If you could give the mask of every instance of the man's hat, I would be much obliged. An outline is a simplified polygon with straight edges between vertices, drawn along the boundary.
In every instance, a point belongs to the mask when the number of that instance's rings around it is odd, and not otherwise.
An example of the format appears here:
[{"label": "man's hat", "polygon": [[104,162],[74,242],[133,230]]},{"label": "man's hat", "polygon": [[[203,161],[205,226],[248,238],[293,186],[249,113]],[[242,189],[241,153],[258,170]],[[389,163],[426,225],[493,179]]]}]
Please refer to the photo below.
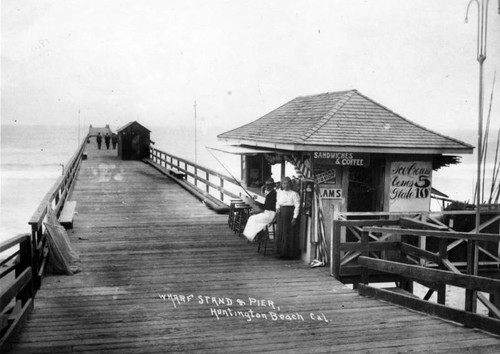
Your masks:
[{"label": "man's hat", "polygon": [[265,184],[275,184],[275,182],[272,178],[268,178],[267,180],[266,178]]}]

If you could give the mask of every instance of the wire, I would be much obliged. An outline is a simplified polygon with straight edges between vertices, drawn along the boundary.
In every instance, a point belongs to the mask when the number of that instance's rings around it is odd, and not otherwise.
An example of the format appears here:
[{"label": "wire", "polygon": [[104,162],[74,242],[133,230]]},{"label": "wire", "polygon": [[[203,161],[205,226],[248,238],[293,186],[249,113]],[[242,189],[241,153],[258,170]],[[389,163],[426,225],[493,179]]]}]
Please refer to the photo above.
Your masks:
[{"label": "wire", "polygon": [[253,200],[254,198],[243,186],[231,173],[226,167],[212,152],[210,147],[206,147],[206,148],[217,161],[227,172],[230,176],[236,183],[239,187],[241,187],[246,194]]}]

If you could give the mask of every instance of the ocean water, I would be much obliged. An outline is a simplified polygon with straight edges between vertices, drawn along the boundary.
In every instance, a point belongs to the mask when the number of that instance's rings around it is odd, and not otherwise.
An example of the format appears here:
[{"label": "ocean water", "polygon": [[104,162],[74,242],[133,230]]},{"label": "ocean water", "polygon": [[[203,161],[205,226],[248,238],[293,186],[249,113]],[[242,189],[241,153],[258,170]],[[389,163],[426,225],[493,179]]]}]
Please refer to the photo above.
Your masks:
[{"label": "ocean water", "polygon": [[62,172],[61,164],[65,165],[74,153],[78,145],[78,127],[56,126],[1,126],[1,134],[0,176],[1,180],[0,229],[0,241],[24,233],[30,233],[29,220],[43,198]]},{"label": "ocean water", "polygon": [[[1,132],[0,179],[1,183],[0,196],[0,242],[22,233],[30,233],[29,220],[48,191],[54,184],[62,172],[62,165],[66,164],[73,155],[80,142],[88,131],[88,126],[79,130],[77,126],[10,126],[2,125]],[[216,134],[226,131],[228,127],[202,127],[197,129],[196,140],[193,127],[146,127],[152,131],[151,138],[155,143],[156,148],[177,156],[203,165],[226,175],[230,173],[240,179],[240,156],[219,152],[211,152],[205,147],[218,145]],[[114,130],[120,127],[110,127]],[[195,152],[195,139],[197,148]],[[219,163],[217,159],[224,164]]]},{"label": "ocean water", "polygon": [[[87,132],[87,127],[79,130],[77,126],[1,126],[1,158],[0,175],[1,179],[0,230],[0,241],[30,231],[28,221],[47,192],[55,182],[62,170],[61,164],[66,164],[75,151],[80,141]],[[156,148],[227,175],[232,175],[238,179],[241,179],[240,156],[207,149],[206,147],[221,145],[217,140],[217,135],[234,127],[205,125],[198,127],[195,134],[194,126],[147,126],[151,131],[151,138],[155,143]],[[453,198],[461,201],[472,200],[476,166],[475,156],[465,154],[461,164],[443,168],[433,174],[433,186]],[[474,145],[475,132],[451,131],[449,135]],[[114,130],[119,127],[110,127]]]}]

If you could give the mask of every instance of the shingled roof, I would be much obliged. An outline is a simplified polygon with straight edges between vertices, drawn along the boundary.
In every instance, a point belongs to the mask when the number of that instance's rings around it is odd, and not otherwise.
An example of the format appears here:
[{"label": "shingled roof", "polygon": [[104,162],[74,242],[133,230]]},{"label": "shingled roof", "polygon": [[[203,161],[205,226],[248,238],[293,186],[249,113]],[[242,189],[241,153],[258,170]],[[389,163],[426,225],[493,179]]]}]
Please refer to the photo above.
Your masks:
[{"label": "shingled roof", "polygon": [[431,131],[404,118],[355,90],[333,92],[316,95],[298,97],[251,123],[218,135],[219,140],[239,145],[256,146],[295,151],[330,150],[334,148],[339,151],[379,152],[429,154],[458,153],[472,153],[473,146],[452,138]]}]

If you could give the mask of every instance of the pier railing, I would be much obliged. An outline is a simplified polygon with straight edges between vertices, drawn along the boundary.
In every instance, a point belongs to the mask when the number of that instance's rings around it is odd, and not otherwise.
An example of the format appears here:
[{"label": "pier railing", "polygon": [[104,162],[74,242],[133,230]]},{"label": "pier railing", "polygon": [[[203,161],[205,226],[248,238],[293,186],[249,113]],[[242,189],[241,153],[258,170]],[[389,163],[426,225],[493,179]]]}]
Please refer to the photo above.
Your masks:
[{"label": "pier railing", "polygon": [[[391,215],[387,213],[378,213],[378,219],[337,220],[333,221],[332,254],[331,273],[338,279],[356,284],[361,295],[372,296],[435,315],[473,327],[500,334],[500,280],[493,278],[491,274],[498,278],[500,274],[500,262],[498,251],[500,237],[499,233],[478,233],[476,228],[470,232],[456,232],[437,219],[423,213],[414,219],[406,215]],[[446,286],[458,287],[465,290],[464,310],[446,306]],[[498,211],[491,211],[489,219],[479,227],[479,231],[499,221],[500,217]],[[422,299],[417,298],[413,292],[414,281],[429,289]],[[370,282],[380,283],[395,281],[398,287],[389,289],[368,286]],[[477,303],[478,299],[487,310],[489,317],[477,314]],[[433,303],[428,300],[437,292],[437,303]],[[452,214],[470,214],[470,212],[456,212]],[[456,253],[458,245],[462,245],[460,252]],[[474,268],[473,264],[478,264],[479,272]],[[490,250],[496,247],[496,254]]]},{"label": "pier railing", "polygon": [[75,153],[64,167],[63,173],[57,180],[53,186],[42,200],[29,222],[31,229],[31,234],[20,235],[0,243],[0,252],[8,255],[0,263],[0,349],[18,329],[33,307],[33,301],[37,291],[40,287],[48,255],[48,247],[43,223],[46,219],[48,208],[52,209],[58,217],[67,199],[73,189],[76,178],[84,153],[87,137],[85,137]]},{"label": "pier railing", "polygon": [[181,181],[185,181],[183,187],[193,187],[189,190],[195,193],[201,199],[212,207],[220,210],[225,209],[230,203],[230,199],[240,198],[239,193],[241,189],[233,179],[218,172],[202,166],[190,161],[173,155],[157,149],[150,146],[150,154],[149,161],[153,163],[156,168],[160,167],[161,171]]}]

